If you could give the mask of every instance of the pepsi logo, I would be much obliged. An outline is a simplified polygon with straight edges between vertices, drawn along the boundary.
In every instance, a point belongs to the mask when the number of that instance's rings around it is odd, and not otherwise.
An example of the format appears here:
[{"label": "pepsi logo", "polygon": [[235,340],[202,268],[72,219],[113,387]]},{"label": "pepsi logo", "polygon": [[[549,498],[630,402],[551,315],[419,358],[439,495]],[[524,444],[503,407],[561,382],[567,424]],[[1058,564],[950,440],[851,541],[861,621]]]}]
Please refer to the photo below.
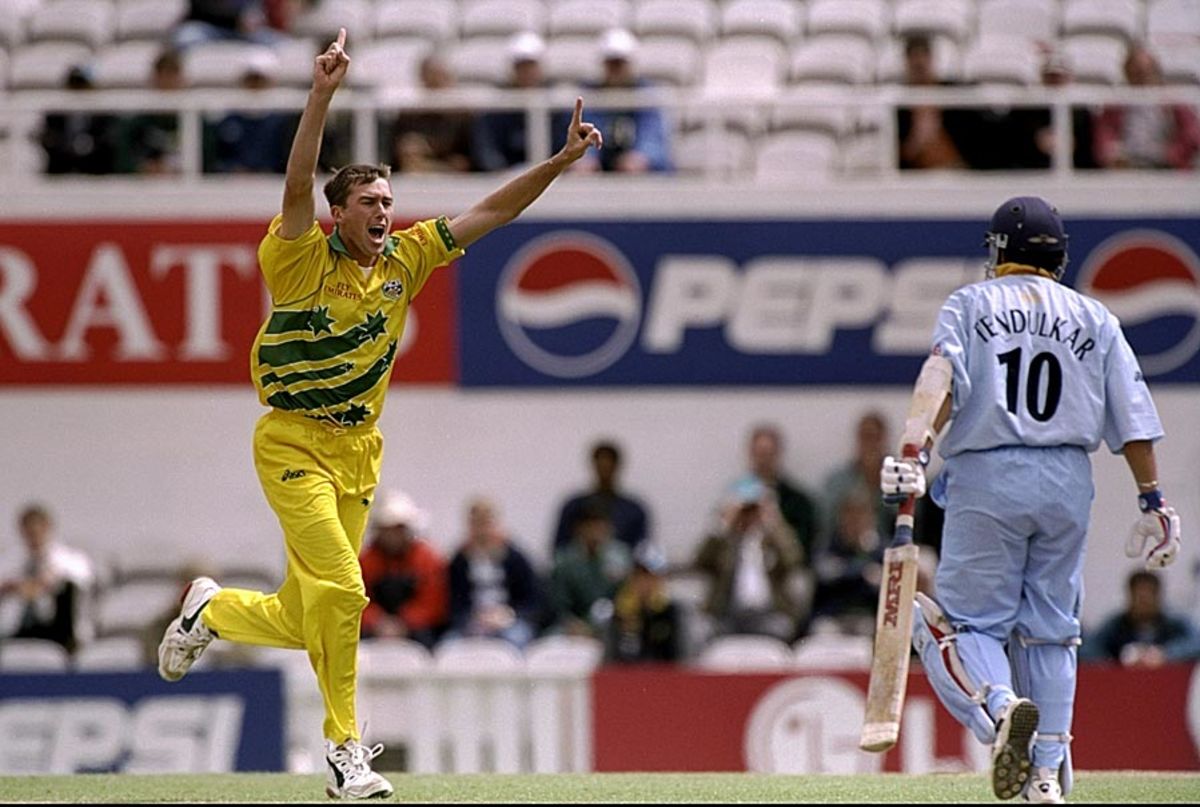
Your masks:
[{"label": "pepsi logo", "polygon": [[593,375],[612,365],[625,354],[638,334],[643,297],[637,276],[622,253],[607,241],[586,232],[560,231],[535,239],[515,254],[503,270],[497,290],[497,310],[501,334],[512,351],[527,365],[547,375],[568,379]]},{"label": "pepsi logo", "polygon": [[1077,290],[1103,302],[1118,319],[1147,377],[1164,375],[1188,364],[1200,350],[1200,258],[1186,243],[1164,232],[1151,230],[1134,230],[1109,237],[1090,253],[1076,280]]}]

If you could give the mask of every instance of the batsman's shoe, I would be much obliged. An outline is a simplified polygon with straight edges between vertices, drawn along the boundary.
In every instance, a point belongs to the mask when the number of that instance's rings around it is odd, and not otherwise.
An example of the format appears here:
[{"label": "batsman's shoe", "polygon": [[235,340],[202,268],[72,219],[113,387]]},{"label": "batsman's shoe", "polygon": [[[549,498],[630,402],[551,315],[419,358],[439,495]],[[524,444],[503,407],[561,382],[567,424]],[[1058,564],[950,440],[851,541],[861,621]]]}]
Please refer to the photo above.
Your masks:
[{"label": "batsman's shoe", "polygon": [[1065,803],[1062,789],[1059,779],[1058,772],[1045,767],[1039,768],[1023,793],[1023,801],[1030,803],[1059,804]]},{"label": "batsman's shoe", "polygon": [[203,622],[200,615],[211,599],[222,588],[209,577],[199,577],[190,582],[181,598],[180,615],[172,621],[166,630],[158,648],[159,673],[162,678],[172,682],[181,680],[216,636]]},{"label": "batsman's shoe", "polygon": [[1031,744],[1038,725],[1039,715],[1037,706],[1027,698],[1019,698],[1004,706],[996,724],[996,737],[992,749],[992,782],[995,795],[1001,799],[1011,799],[1020,794],[1030,776],[1031,766]]},{"label": "batsman's shoe", "polygon": [[327,739],[326,744],[327,776],[326,792],[329,797],[335,799],[355,799],[388,798],[394,793],[389,781],[371,768],[370,762],[383,752],[383,744],[377,744],[369,748],[353,739],[336,746]]}]

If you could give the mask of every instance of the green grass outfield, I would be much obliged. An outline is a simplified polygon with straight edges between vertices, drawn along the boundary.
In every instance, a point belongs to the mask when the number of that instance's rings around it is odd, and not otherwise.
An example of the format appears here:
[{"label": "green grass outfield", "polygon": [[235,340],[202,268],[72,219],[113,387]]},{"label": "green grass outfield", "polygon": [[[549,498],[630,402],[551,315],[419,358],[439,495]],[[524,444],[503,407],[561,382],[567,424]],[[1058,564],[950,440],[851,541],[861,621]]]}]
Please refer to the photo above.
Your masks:
[{"label": "green grass outfield", "polygon": [[[746,774],[423,775],[392,774],[391,778],[398,791],[392,801],[412,803],[695,803],[703,802],[878,803],[997,803],[983,774],[769,776]],[[132,775],[94,774],[90,775],[0,777],[0,802],[151,803],[176,802],[325,802],[323,776],[282,774]],[[1070,803],[1200,803],[1200,774],[1129,772],[1081,772]]]}]

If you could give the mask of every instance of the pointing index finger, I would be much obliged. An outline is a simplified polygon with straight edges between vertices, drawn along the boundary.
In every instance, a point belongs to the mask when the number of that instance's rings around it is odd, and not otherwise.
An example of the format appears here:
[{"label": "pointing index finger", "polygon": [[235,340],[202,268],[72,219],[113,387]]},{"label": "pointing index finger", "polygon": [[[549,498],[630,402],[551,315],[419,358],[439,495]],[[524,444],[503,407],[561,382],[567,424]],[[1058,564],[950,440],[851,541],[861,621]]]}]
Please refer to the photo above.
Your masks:
[{"label": "pointing index finger", "polygon": [[581,123],[583,103],[582,97],[577,97],[576,99],[574,111],[571,125],[573,129],[577,129]]},{"label": "pointing index finger", "polygon": [[337,44],[339,48],[344,48],[346,37],[346,30],[344,27],[339,29],[337,40]]}]

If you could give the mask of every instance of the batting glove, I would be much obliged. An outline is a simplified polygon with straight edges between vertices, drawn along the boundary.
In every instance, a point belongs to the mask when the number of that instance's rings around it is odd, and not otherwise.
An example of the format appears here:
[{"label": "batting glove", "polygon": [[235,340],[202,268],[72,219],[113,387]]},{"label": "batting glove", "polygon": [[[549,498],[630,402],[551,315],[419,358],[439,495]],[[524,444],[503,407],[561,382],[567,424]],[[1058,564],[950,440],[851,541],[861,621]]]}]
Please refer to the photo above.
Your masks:
[{"label": "batting glove", "polygon": [[[1180,519],[1175,509],[1167,505],[1159,489],[1139,495],[1139,507],[1143,513],[1134,526],[1127,540],[1125,551],[1127,557],[1134,558],[1146,555],[1145,568],[1149,570],[1163,568],[1173,563],[1181,547],[1180,534],[1181,530]],[[1151,548],[1146,554],[1147,545]]]},{"label": "batting glove", "polygon": [[888,505],[899,505],[910,496],[918,499],[926,493],[926,481],[924,469],[930,459],[926,451],[921,451],[914,457],[907,457],[900,459],[890,456],[884,458],[881,470],[880,485],[884,500]]}]

